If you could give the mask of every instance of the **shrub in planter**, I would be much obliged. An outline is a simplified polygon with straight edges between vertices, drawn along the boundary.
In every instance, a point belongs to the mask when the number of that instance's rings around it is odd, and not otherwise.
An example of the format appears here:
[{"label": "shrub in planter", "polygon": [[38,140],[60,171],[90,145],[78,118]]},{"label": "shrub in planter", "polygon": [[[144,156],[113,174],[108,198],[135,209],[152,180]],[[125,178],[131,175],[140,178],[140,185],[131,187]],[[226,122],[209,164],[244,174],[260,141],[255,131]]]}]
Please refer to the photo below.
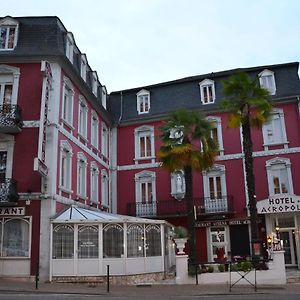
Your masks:
[{"label": "shrub in planter", "polygon": [[252,263],[248,261],[246,261],[242,263],[241,266],[242,271],[247,272],[251,270],[252,268]]},{"label": "shrub in planter", "polygon": [[213,273],[214,271],[214,267],[211,265],[210,264],[207,268],[207,270],[209,273]]},{"label": "shrub in planter", "polygon": [[218,267],[219,272],[224,272],[225,270],[225,265],[223,264],[219,264]]}]

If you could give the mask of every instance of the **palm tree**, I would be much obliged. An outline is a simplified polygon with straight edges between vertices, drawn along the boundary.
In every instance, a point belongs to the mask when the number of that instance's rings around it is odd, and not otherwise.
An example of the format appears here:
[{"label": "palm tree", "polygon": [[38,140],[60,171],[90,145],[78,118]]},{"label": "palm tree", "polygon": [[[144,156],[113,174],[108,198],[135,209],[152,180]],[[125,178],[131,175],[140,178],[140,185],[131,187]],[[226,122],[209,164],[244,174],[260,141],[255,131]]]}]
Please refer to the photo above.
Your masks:
[{"label": "palm tree", "polygon": [[[193,183],[192,172],[194,170],[200,171],[207,169],[213,165],[218,152],[218,146],[211,137],[211,124],[198,112],[181,109],[170,114],[169,118],[161,128],[162,136],[162,144],[158,156],[163,168],[171,172],[178,170],[183,170],[186,184],[186,190],[185,199],[187,203],[188,224],[190,235],[190,258],[189,262],[193,265],[196,261],[195,219],[194,212]],[[200,148],[200,140],[202,145]]]},{"label": "palm tree", "polygon": [[251,78],[245,73],[233,74],[228,80],[223,80],[223,94],[226,98],[221,103],[221,108],[229,112],[228,126],[232,128],[242,127],[243,150],[245,165],[246,180],[249,203],[251,234],[251,243],[253,248],[253,242],[258,239],[257,212],[255,186],[253,167],[253,145],[251,135],[251,128],[261,128],[263,124],[267,121],[271,113],[272,109],[268,90],[261,88],[257,78]]}]

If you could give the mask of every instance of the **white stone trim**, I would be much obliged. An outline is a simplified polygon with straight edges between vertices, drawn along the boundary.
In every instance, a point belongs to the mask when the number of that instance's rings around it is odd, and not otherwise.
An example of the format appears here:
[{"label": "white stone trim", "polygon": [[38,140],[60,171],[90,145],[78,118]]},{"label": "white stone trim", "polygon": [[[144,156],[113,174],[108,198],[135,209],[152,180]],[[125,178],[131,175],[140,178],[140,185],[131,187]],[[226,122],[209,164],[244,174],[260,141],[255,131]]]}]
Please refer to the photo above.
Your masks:
[{"label": "white stone trim", "polygon": [[[200,93],[200,98],[203,105],[208,105],[214,103],[216,98],[215,89],[215,82],[212,80],[208,79],[204,79],[199,83]],[[212,88],[212,99],[208,99],[207,103],[206,101],[205,103],[204,94],[204,88],[209,87],[207,86],[211,86]]]},{"label": "white stone trim", "polygon": [[[98,205],[99,199],[99,169],[97,163],[94,161],[93,160],[90,164],[90,199],[93,203],[97,203]],[[95,184],[96,192],[95,194],[96,198],[92,197],[94,196],[92,190],[93,192],[93,178],[95,175],[96,180]]]},{"label": "white stone trim", "polygon": [[[90,138],[91,142],[91,145],[97,149],[98,149],[99,143],[99,118],[96,112],[97,111],[92,110],[91,113],[91,134]],[[95,126],[93,126],[93,120],[95,120]],[[94,142],[94,136],[92,135],[95,135],[96,139]]]},{"label": "white stone trim", "polygon": [[222,129],[222,121],[221,117],[212,116],[208,116],[206,119],[213,125],[213,128],[217,128],[217,132],[219,148],[220,155],[224,156],[224,148],[223,144]]},{"label": "white stone trim", "polygon": [[[64,76],[63,81],[62,103],[62,107],[61,116],[63,122],[72,129],[74,129],[73,124],[74,103],[74,96],[75,92],[74,87],[70,79]],[[64,118],[65,103],[64,98],[66,91],[66,87],[70,90],[71,93],[70,106],[71,104],[70,113],[72,115],[68,116],[69,120]]]},{"label": "white stone trim", "polygon": [[17,45],[18,40],[19,28],[19,22],[16,20],[8,16],[6,17],[4,17],[0,22],[0,27],[3,26],[15,26],[14,47],[13,45],[13,48],[8,48],[0,49],[0,51],[10,51],[14,50]]},{"label": "white stone trim", "polygon": [[225,173],[225,167],[224,165],[214,164],[209,170],[205,171],[202,172],[203,176],[203,183],[204,193],[204,197],[210,197],[209,182],[209,178],[212,177],[220,177],[221,181],[221,190],[222,196],[228,195],[227,194],[226,180]]},{"label": "white stone trim", "polygon": [[3,64],[1,64],[0,67],[0,77],[6,75],[11,74],[12,76],[12,80],[11,84],[13,85],[12,89],[11,104],[13,105],[17,104],[18,100],[19,79],[20,77],[20,70],[19,68]]},{"label": "white stone trim", "polygon": [[[274,72],[267,69],[264,70],[258,74],[260,85],[263,89],[264,88],[269,91],[270,95],[275,95],[276,93],[276,84],[275,79]],[[271,87],[263,86],[263,77],[268,77],[270,76],[272,81],[271,83],[272,85]]]},{"label": "white stone trim", "polygon": [[[137,98],[136,100],[137,106],[137,110],[138,114],[145,114],[149,113],[150,109],[150,92],[148,90],[142,89],[136,94]],[[145,110],[145,103],[143,97],[145,96],[149,97],[147,98],[148,110]],[[144,111],[141,111],[140,108],[140,101],[143,100],[143,103]]]},{"label": "white stone trim", "polygon": [[[151,159],[151,162],[154,163],[155,161],[155,150],[154,131],[154,126],[144,125],[141,126],[134,129],[135,152],[135,157],[134,159],[136,164],[138,164],[139,160],[147,160]],[[147,133],[142,136],[150,136],[151,146],[151,155],[146,157],[140,157],[140,143],[141,133],[143,132]]]},{"label": "white stone trim", "polygon": [[[87,103],[85,99],[82,95],[79,95],[78,104],[78,134],[83,138],[86,140],[87,140],[88,130],[87,121],[88,123],[88,107]],[[80,113],[82,109],[83,116],[83,120],[84,124],[81,124]],[[82,127],[84,128],[81,128]]]},{"label": "white stone trim", "polygon": [[[65,140],[61,140],[60,143],[60,157],[59,176],[59,187],[60,191],[63,191],[71,194],[72,192],[72,158],[73,154],[72,147],[69,142]],[[69,153],[67,157],[69,161],[68,164],[69,167],[67,171],[68,180],[67,185],[65,185],[63,186],[61,182],[62,178],[62,159],[65,151],[69,152]]]},{"label": "white stone trim", "polygon": [[102,169],[101,172],[101,205],[106,206],[104,207],[109,207],[109,178],[108,173],[106,169]]},{"label": "white stone trim", "polygon": [[[77,155],[77,185],[76,183],[77,189],[77,196],[84,199],[87,197],[87,159],[83,152],[78,152]],[[81,165],[83,173],[81,173],[82,177],[81,179],[80,177],[80,173],[79,171]],[[83,189],[80,191],[81,187]]]},{"label": "white stone trim", "polygon": [[291,164],[290,159],[286,158],[284,158],[276,157],[266,161],[267,178],[268,180],[269,195],[272,196],[274,195],[274,190],[272,180],[272,170],[273,172],[275,166],[278,165],[285,165],[285,168],[287,172],[287,176],[288,182],[289,187],[288,194],[294,194],[293,183],[291,169]]},{"label": "white stone trim", "polygon": [[[269,150],[268,149],[269,146],[278,145],[284,145],[285,148],[288,148],[288,143],[285,124],[284,113],[283,109],[278,108],[274,108],[269,121],[263,125],[262,130],[263,135],[264,143],[263,145],[265,150]],[[274,122],[274,117],[278,117],[279,118],[280,126],[281,131],[282,141],[274,142],[272,143],[268,142],[268,136],[267,127],[272,125],[269,123]],[[272,130],[275,131],[274,134],[278,133],[277,132],[276,130]]]}]

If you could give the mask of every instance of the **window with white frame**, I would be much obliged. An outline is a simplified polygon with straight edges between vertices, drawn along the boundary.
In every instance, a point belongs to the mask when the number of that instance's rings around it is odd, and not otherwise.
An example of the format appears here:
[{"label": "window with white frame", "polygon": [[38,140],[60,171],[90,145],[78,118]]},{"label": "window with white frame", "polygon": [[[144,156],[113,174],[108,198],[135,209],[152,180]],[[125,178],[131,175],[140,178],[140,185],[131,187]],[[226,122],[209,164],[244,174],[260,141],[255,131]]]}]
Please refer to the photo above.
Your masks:
[{"label": "window with white frame", "polygon": [[72,161],[72,156],[73,154],[71,145],[66,141],[61,141],[60,150],[60,189],[61,189],[67,192],[71,192],[71,187]]},{"label": "window with white frame", "polygon": [[149,225],[145,228],[146,238],[146,246],[145,244],[146,251],[146,255],[147,257],[156,256],[160,256],[162,255],[161,248],[161,229],[159,225]]},{"label": "window with white frame", "polygon": [[94,111],[92,111],[91,116],[91,144],[96,148],[98,148],[99,134],[99,120],[96,112]]},{"label": "window with white frame", "polygon": [[274,95],[276,92],[276,88],[274,72],[266,69],[260,73],[259,74],[259,79],[261,87],[262,87],[269,91],[270,95]]},{"label": "window with white frame", "polygon": [[223,141],[222,134],[222,125],[221,118],[219,117],[208,116],[207,119],[211,124],[212,127],[211,132],[211,138],[217,143],[219,147],[219,151],[220,155],[223,155],[224,153]]},{"label": "window with white frame", "polygon": [[81,76],[84,81],[86,81],[87,67],[87,59],[85,54],[81,54],[81,65],[80,70]]},{"label": "window with white frame", "polygon": [[282,194],[293,194],[293,188],[291,170],[291,163],[289,159],[283,158],[277,158],[279,157],[266,161],[267,175],[268,179],[269,195]]},{"label": "window with white frame", "polygon": [[137,95],[137,108],[138,114],[144,114],[149,112],[150,108],[150,92],[146,90],[142,89],[144,90],[139,91],[136,95]]},{"label": "window with white frame", "polygon": [[20,69],[18,68],[6,65],[0,65],[0,105],[5,104],[16,104],[17,102],[17,98],[19,82],[20,73]]},{"label": "window with white frame", "polygon": [[72,33],[70,32],[68,32],[66,38],[66,55],[68,59],[69,59],[72,64],[73,62],[74,46],[74,38]]},{"label": "window with white frame", "polygon": [[0,246],[1,244],[0,253],[0,257],[30,257],[30,220],[25,218],[0,218]]},{"label": "window with white frame", "polygon": [[73,259],[74,257],[74,228],[72,225],[68,225],[58,224],[60,225],[56,225],[53,229],[53,245],[52,258],[55,259]]},{"label": "window with white frame", "polygon": [[122,225],[120,224],[104,224],[103,227],[103,258],[119,258],[124,256],[124,230]]},{"label": "window with white frame", "polygon": [[270,117],[269,121],[263,125],[262,132],[263,130],[264,146],[266,147],[272,145],[276,145],[283,144],[287,147],[288,142],[287,139],[285,124],[283,109],[274,109],[273,112]]},{"label": "window with white frame", "polygon": [[212,262],[213,261],[217,261],[218,262],[226,260],[228,242],[227,241],[227,232],[226,227],[211,227],[209,228],[210,234],[210,243],[208,243],[209,251],[210,252],[208,252],[211,257]]},{"label": "window with white frame", "polygon": [[63,95],[62,104],[62,118],[64,122],[71,126],[73,125],[73,111],[74,91],[73,86],[71,82],[68,78],[64,77]]},{"label": "window with white frame", "polygon": [[107,91],[105,86],[102,86],[102,100],[101,98],[102,102],[102,106],[106,109],[107,101]]},{"label": "window with white frame", "polygon": [[129,224],[127,228],[127,257],[144,257],[145,255],[144,251],[145,249],[144,243],[145,239],[144,234],[144,230],[143,225],[139,224]]},{"label": "window with white frame", "polygon": [[101,204],[106,207],[109,207],[109,179],[108,174],[106,170],[102,170],[101,173],[101,194],[102,198],[101,200]]},{"label": "window with white frame", "polygon": [[82,95],[81,97],[80,95],[79,100],[78,119],[78,132],[83,138],[87,139],[87,124],[88,112],[88,108],[85,100]]},{"label": "window with white frame", "polygon": [[84,198],[86,197],[86,193],[87,171],[87,160],[83,153],[79,152],[77,155],[77,195],[80,197]]},{"label": "window with white frame", "polygon": [[99,170],[97,165],[95,162],[91,162],[91,175],[90,179],[91,187],[91,191],[90,198],[92,202],[97,203],[99,202],[99,187],[98,189],[99,184],[98,181],[99,183],[98,177],[99,179]]},{"label": "window with white frame", "polygon": [[99,256],[99,241],[98,226],[78,226],[78,257],[79,259],[83,259],[98,258]]},{"label": "window with white frame", "polygon": [[104,157],[108,157],[108,145],[109,141],[108,134],[108,129],[105,123],[103,122],[102,121],[101,136],[101,150],[102,154]]},{"label": "window with white frame", "polygon": [[98,78],[97,73],[98,72],[94,71],[92,73],[92,90],[93,94],[97,97],[98,93]]},{"label": "window with white frame", "polygon": [[152,126],[142,126],[137,128],[136,128],[134,132],[135,136],[135,158],[136,160],[153,158],[155,157],[154,148],[154,127]]},{"label": "window with white frame", "polygon": [[225,167],[222,165],[215,165],[207,171],[203,172],[204,191],[204,195],[205,199],[204,200],[205,212],[218,212],[227,211],[228,207],[228,203],[226,195],[227,193],[225,173]]},{"label": "window with white frame", "polygon": [[0,22],[0,51],[3,50],[12,50],[16,47],[17,43],[18,35],[18,29],[19,23],[15,20],[9,17],[4,17]]},{"label": "window with white frame", "polygon": [[215,82],[209,79],[205,79],[199,83],[200,88],[201,102],[204,104],[210,104],[215,102],[215,97],[216,99],[215,92]]},{"label": "window with white frame", "polygon": [[156,216],[156,177],[155,172],[143,171],[135,175],[136,191],[136,215],[139,216]]}]

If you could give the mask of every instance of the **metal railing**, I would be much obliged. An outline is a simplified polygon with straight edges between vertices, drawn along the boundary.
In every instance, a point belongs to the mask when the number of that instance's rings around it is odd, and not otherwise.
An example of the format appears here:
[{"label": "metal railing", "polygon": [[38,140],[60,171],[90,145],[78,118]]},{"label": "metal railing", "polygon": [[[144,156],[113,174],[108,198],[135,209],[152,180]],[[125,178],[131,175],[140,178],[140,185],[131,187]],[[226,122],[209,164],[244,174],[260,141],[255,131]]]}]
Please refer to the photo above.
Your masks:
[{"label": "metal railing", "polygon": [[17,185],[15,180],[14,179],[6,178],[5,181],[0,183],[0,206],[15,206],[17,203],[19,199],[19,196],[17,192]]},{"label": "metal railing", "polygon": [[21,110],[19,106],[17,105],[6,104],[2,104],[1,106],[0,104],[0,129],[5,131],[5,129],[10,130],[14,130],[18,131],[21,129],[22,125],[21,114]]},{"label": "metal railing", "polygon": [[[158,216],[186,216],[188,212],[188,208],[186,199],[183,199],[180,201],[173,199],[171,200],[163,200],[155,201],[148,203],[135,202],[131,202],[127,204],[127,214],[133,216],[155,217]],[[194,198],[194,204],[197,215],[208,214],[224,213],[228,213],[233,212],[233,197],[225,195],[217,199],[212,199],[208,197],[200,198]]]}]

